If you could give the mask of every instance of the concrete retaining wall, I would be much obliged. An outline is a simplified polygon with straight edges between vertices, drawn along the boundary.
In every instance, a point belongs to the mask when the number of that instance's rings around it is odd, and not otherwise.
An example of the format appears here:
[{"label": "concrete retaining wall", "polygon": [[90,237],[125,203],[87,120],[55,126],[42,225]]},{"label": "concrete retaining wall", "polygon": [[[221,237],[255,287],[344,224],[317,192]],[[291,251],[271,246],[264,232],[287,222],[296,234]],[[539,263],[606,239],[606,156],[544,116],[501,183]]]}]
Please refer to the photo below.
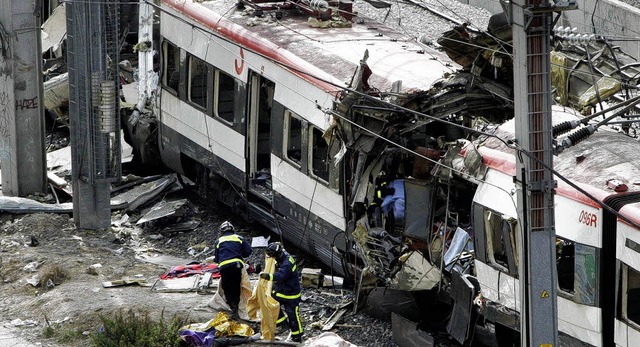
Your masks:
[{"label": "concrete retaining wall", "polygon": [[[599,35],[603,35],[611,39],[613,44],[620,46],[622,50],[635,57],[640,57],[640,9],[623,2],[616,0],[577,0],[578,9],[563,12],[557,25],[564,26],[577,27],[580,33],[594,33]],[[459,0],[463,3],[483,8],[493,13],[498,13],[503,11],[499,1],[493,0]]]}]

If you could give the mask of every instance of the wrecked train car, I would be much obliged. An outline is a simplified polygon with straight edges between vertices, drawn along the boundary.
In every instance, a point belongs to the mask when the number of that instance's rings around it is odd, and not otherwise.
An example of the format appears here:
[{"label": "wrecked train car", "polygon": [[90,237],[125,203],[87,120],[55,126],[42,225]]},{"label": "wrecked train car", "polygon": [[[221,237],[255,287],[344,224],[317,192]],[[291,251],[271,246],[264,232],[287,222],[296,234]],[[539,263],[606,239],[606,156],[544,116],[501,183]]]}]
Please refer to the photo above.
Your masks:
[{"label": "wrecked train car", "polygon": [[[628,98],[636,88],[640,75],[640,65],[634,57],[621,50],[606,38],[593,34],[579,33],[574,29],[568,27],[556,26],[553,32],[551,59],[552,85],[555,91],[555,98],[557,103],[577,109],[586,114],[592,113],[595,109],[602,109],[609,99],[621,100],[615,97],[622,94]],[[513,61],[511,24],[504,12],[491,17],[486,31],[476,32],[465,24],[457,26],[443,34],[437,41],[450,58],[462,66],[464,70],[475,76],[492,79],[509,86],[513,86]]]},{"label": "wrecked train car", "polygon": [[[210,197],[233,207],[247,219],[259,222],[317,258],[343,276],[385,281],[396,276],[413,276],[402,272],[398,262],[409,237],[418,263],[433,262],[426,255],[432,237],[423,229],[435,219],[445,220],[447,200],[467,190],[461,186],[456,193],[448,191],[451,184],[435,182],[429,172],[449,141],[467,136],[462,129],[446,125],[452,122],[470,127],[481,119],[495,118],[511,106],[506,88],[495,88],[502,98],[490,97],[463,75],[453,75],[456,65],[441,52],[416,45],[413,40],[378,23],[353,17],[348,2],[328,2],[317,8],[304,2],[236,3],[164,0],[156,7],[159,17],[160,81],[152,115],[123,122],[128,128],[126,137],[143,160],[157,151],[164,165],[190,178]],[[432,217],[422,213],[433,208],[416,204],[401,212],[405,193],[418,195],[421,203],[434,204]],[[385,240],[368,250],[361,247],[371,235]],[[414,289],[433,288],[438,276],[435,272],[433,284],[413,283]],[[460,213],[460,225],[469,223],[467,214]],[[395,280],[402,289],[412,281]],[[424,271],[417,264],[414,271]]]},{"label": "wrecked train car", "polygon": [[[554,33],[554,50],[552,54],[552,79],[558,103],[573,109],[554,107],[555,167],[559,186],[556,190],[555,206],[558,296],[558,323],[560,343],[564,345],[589,346],[631,346],[640,343],[639,327],[636,309],[640,253],[634,248],[639,230],[635,181],[638,173],[636,119],[633,112],[639,100],[637,93],[638,62],[605,40],[591,35],[579,35],[566,28],[555,28]],[[514,182],[516,153],[506,142],[514,139],[513,121],[508,121],[496,130],[497,137],[474,143],[460,152],[460,157],[445,164],[458,168],[461,177],[472,177],[478,184],[472,203],[472,223],[475,275],[467,277],[474,285],[458,286],[468,297],[476,297],[476,303],[484,319],[495,324],[498,341],[507,346],[520,343],[518,260],[519,229]],[[449,56],[470,73],[486,77],[494,76],[497,81],[511,85],[512,67],[510,47],[511,33],[505,15],[496,15],[491,19],[487,33],[472,33],[460,26],[444,34],[439,41]],[[562,177],[578,185],[567,184]]]},{"label": "wrecked train car", "polygon": [[[347,1],[324,2],[282,1],[269,3],[245,1],[237,3],[164,0],[157,5],[160,39],[152,44],[159,53],[159,87],[151,98],[153,112],[124,121],[128,138],[142,162],[151,162],[156,152],[164,165],[194,181],[204,195],[229,205],[249,220],[258,222],[357,284],[359,289],[380,285],[421,295],[438,291],[454,308],[446,329],[459,343],[469,343],[478,313],[496,325],[499,337],[509,343],[517,340],[518,321],[517,270],[517,222],[513,178],[515,153],[478,137],[478,130],[489,131],[513,117],[509,63],[505,62],[495,69],[502,57],[487,58],[493,64],[477,65],[478,58],[448,56],[432,48],[419,46],[411,39],[379,24],[354,16]],[[565,336],[598,346],[614,339],[621,345],[633,345],[637,334],[634,307],[616,303],[634,303],[638,266],[633,247],[612,253],[611,238],[604,238],[613,230],[635,243],[631,226],[570,188],[558,188],[557,211],[563,216],[578,215],[559,230],[559,255],[566,295],[559,299],[560,331]],[[566,176],[579,155],[567,149],[558,156],[566,161]],[[575,314],[584,314],[585,322],[568,319]],[[608,192],[590,188],[600,198]],[[618,287],[612,289],[604,284],[616,282]]]},{"label": "wrecked train car", "polygon": [[[634,346],[640,343],[638,305],[640,282],[640,249],[636,246],[640,240],[639,193],[636,184],[640,166],[637,155],[638,145],[637,140],[602,124],[596,132],[560,152],[553,160],[558,184],[555,200],[555,217],[559,339],[562,346]],[[467,295],[473,295],[484,319],[495,324],[498,341],[506,345],[518,344],[520,300],[518,274],[519,225],[517,215],[516,187],[514,181],[517,153],[508,144],[514,137],[514,122],[509,121],[496,129],[493,137],[487,137],[463,149],[450,163],[459,173],[473,177],[478,181],[472,204],[475,256],[473,281],[477,281],[480,290],[468,288]],[[555,127],[584,118],[575,110],[554,106],[553,113]]]}]

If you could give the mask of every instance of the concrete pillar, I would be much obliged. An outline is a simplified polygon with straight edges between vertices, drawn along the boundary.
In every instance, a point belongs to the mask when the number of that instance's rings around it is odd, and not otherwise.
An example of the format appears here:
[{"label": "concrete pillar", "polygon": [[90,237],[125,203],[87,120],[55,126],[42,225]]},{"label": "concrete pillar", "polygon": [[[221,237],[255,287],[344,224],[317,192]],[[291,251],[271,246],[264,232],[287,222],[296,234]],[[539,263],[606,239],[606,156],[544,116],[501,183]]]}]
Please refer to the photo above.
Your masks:
[{"label": "concrete pillar", "polygon": [[2,194],[12,196],[23,196],[33,193],[46,191],[46,160],[44,144],[45,131],[44,120],[40,18],[33,14],[39,12],[33,1],[15,0],[0,1],[0,156],[2,175]]}]

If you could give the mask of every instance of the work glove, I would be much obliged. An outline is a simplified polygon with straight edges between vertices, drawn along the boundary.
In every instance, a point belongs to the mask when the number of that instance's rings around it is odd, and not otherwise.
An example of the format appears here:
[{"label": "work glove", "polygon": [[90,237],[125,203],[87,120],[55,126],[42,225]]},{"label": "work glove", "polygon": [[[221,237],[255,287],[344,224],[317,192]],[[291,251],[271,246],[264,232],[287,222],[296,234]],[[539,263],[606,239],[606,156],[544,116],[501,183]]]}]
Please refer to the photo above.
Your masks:
[{"label": "work glove", "polygon": [[270,274],[265,272],[261,272],[259,275],[259,277],[263,279],[270,280]]}]

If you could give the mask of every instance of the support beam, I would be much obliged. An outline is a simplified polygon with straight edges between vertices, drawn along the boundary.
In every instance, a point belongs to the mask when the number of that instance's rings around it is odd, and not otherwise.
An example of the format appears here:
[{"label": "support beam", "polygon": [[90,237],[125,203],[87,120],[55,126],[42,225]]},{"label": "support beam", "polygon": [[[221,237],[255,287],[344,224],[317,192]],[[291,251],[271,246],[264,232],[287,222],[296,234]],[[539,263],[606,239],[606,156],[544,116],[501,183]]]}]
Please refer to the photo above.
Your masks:
[{"label": "support beam", "polygon": [[518,145],[530,155],[521,154],[517,157],[521,159],[517,163],[517,178],[519,182],[518,209],[521,234],[520,241],[520,264],[519,271],[521,302],[520,308],[521,326],[521,346],[550,347],[557,346],[558,338],[556,284],[554,212],[554,194],[555,182],[551,170],[553,166],[550,61],[550,41],[552,26],[552,15],[549,0],[514,0],[512,5],[514,68],[514,95],[516,138]]},{"label": "support beam", "polygon": [[10,196],[22,196],[39,192],[46,193],[46,158],[44,144],[45,133],[43,99],[40,18],[40,9],[36,7],[37,2],[20,0],[0,0],[0,139],[1,153],[0,158],[2,173],[2,194]]}]

